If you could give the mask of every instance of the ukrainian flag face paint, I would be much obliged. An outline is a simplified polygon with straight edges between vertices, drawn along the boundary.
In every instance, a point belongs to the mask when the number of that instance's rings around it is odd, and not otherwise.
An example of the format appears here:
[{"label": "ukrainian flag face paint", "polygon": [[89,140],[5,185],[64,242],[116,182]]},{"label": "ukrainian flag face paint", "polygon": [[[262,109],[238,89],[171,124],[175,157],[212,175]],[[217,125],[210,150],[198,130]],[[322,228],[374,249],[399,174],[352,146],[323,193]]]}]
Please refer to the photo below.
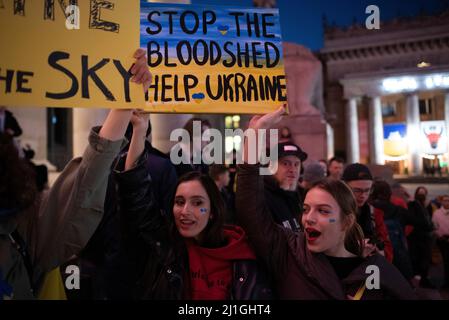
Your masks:
[{"label": "ukrainian flag face paint", "polygon": [[195,180],[183,182],[179,185],[176,191],[175,199],[173,207],[173,212],[177,228],[182,237],[189,238],[198,238],[201,233],[206,227],[210,218],[210,200],[206,191],[200,182]]},{"label": "ukrainian flag face paint", "polygon": [[302,216],[302,223],[304,227],[307,244],[307,248],[313,252],[321,252],[333,256],[339,256],[344,250],[345,229],[342,225],[340,217],[341,210],[338,204],[331,194],[326,191],[319,188],[312,188],[307,194],[304,203],[304,212]]}]

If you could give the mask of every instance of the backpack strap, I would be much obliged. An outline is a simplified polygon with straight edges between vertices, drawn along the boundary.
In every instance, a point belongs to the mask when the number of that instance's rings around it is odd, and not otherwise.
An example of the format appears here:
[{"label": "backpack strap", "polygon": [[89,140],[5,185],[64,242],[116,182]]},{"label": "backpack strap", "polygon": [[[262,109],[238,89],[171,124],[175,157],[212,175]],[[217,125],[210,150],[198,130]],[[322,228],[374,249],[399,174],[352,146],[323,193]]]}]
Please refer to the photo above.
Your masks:
[{"label": "backpack strap", "polygon": [[20,235],[17,229],[10,234],[9,233],[9,237],[12,244],[14,246],[21,256],[24,262],[26,270],[28,275],[31,288],[31,292],[34,294],[35,290],[33,283],[32,277],[33,273],[33,269],[30,256],[28,252],[26,244],[24,240]]}]

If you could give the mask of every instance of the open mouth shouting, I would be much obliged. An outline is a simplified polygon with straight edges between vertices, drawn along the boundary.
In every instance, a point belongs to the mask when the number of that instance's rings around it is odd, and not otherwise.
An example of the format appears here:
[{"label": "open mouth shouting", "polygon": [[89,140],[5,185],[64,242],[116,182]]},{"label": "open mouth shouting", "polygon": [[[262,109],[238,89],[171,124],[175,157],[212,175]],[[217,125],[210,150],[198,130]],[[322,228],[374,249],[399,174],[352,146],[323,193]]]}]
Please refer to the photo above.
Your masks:
[{"label": "open mouth shouting", "polygon": [[179,219],[179,226],[183,229],[189,229],[194,226],[196,222],[190,219]]},{"label": "open mouth shouting", "polygon": [[321,236],[321,232],[313,228],[307,227],[309,228],[305,228],[305,230],[306,238],[309,243],[313,243],[314,242]]}]

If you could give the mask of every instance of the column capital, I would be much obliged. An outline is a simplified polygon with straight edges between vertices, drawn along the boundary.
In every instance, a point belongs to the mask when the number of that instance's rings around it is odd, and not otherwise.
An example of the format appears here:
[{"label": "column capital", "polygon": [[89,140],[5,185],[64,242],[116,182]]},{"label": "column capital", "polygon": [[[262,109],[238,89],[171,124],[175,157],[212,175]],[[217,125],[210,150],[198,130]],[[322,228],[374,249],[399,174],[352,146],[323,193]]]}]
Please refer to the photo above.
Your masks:
[{"label": "column capital", "polygon": [[419,96],[419,91],[414,91],[410,92],[404,92],[403,94],[406,98],[408,97],[412,97],[416,95],[417,96]]},{"label": "column capital", "polygon": [[378,94],[368,94],[366,95],[365,96],[365,97],[371,100],[373,100],[377,98],[380,98],[378,99],[382,98],[382,95]]},{"label": "column capital", "polygon": [[348,102],[352,100],[356,100],[354,101],[359,102],[362,98],[362,96],[352,95],[351,96],[345,97],[345,100]]}]

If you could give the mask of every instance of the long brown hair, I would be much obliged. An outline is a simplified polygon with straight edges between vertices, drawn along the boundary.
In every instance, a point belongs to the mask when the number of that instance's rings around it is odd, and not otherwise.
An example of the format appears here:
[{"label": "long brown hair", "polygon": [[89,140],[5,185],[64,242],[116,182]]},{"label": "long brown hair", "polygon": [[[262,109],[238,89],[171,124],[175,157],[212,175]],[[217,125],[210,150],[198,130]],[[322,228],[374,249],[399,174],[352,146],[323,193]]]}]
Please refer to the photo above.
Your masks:
[{"label": "long brown hair", "polygon": [[197,181],[203,186],[209,198],[211,207],[210,214],[211,218],[205,228],[201,233],[201,246],[212,248],[216,248],[222,246],[224,242],[224,234],[223,230],[225,215],[225,207],[224,202],[218,188],[212,178],[207,175],[194,171],[184,174],[180,179],[179,179],[175,190],[177,190],[179,185],[186,182]]},{"label": "long brown hair", "polygon": [[357,204],[354,196],[350,188],[343,181],[332,179],[323,179],[314,184],[311,189],[318,188],[328,192],[336,201],[339,205],[342,217],[342,221],[349,221],[351,215],[353,218],[353,223],[350,228],[346,231],[345,240],[345,248],[350,252],[360,257],[363,255],[364,239],[364,235],[361,227],[357,222]]}]

